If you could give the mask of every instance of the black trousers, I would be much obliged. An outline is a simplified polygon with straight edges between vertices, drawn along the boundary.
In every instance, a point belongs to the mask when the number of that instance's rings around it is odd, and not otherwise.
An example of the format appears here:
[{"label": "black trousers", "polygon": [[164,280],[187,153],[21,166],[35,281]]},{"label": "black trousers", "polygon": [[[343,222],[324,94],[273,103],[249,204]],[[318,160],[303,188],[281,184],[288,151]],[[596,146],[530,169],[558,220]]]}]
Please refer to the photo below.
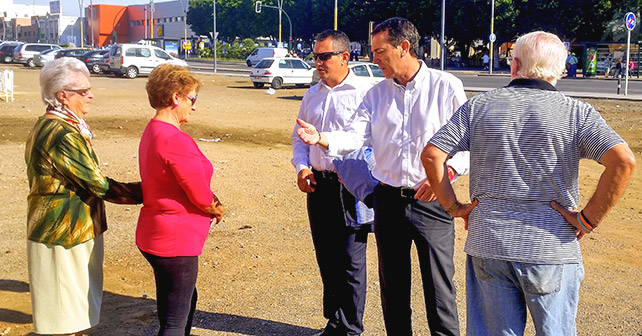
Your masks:
[{"label": "black trousers", "polygon": [[198,256],[161,257],[141,251],[143,255],[153,268],[156,286],[157,304],[157,308],[160,325],[158,336],[189,336],[191,331],[192,323],[197,300],[197,292],[195,287],[198,271]]},{"label": "black trousers", "polygon": [[[347,226],[344,217],[340,191],[341,185],[335,174],[322,173],[314,171],[316,183],[315,191],[307,195],[307,205],[312,237],[323,286],[323,316],[329,320],[326,326],[326,332],[331,335],[360,335],[363,331],[363,317],[367,287],[366,280],[366,251],[368,234],[370,230],[366,227],[357,229]],[[346,192],[343,197],[353,197]]]},{"label": "black trousers", "polygon": [[428,324],[432,335],[459,335],[459,326],[455,296],[455,287],[453,282],[454,270],[453,256],[454,252],[454,220],[440,205],[437,201],[423,202],[413,198],[415,192],[406,190],[402,195],[400,188],[380,184],[375,188],[374,199],[375,221],[375,230],[379,259],[379,272],[383,313],[387,334],[393,336],[412,335],[411,312],[411,259],[410,252],[413,241],[416,246],[422,279]]}]

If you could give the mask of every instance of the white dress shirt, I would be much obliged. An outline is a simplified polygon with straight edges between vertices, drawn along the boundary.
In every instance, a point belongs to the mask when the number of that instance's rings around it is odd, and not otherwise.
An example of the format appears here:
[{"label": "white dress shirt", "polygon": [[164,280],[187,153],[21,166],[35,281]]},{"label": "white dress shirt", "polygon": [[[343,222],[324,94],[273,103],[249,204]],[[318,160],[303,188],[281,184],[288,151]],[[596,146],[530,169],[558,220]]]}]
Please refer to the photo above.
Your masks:
[{"label": "white dress shirt", "polygon": [[[424,182],[426,177],[420,158],[421,153],[430,139],[450,118],[457,109],[467,100],[461,80],[450,74],[442,71],[431,69],[421,62],[420,68],[414,79],[403,86],[398,84],[392,79],[387,79],[379,83],[368,91],[352,120],[344,131],[323,133],[328,138],[329,148],[325,153],[329,156],[339,156],[344,155],[364,145],[372,147],[376,161],[373,176],[383,183],[396,187],[405,187],[416,188]],[[468,152],[460,152],[447,161],[459,175],[467,175],[469,168]]]},{"label": "white dress shirt", "polygon": [[[332,88],[326,85],[323,80],[309,89],[304,95],[298,115],[299,119],[312,124],[321,132],[326,132],[343,130],[353,118],[356,110],[360,105],[365,94],[371,86],[361,84],[351,70],[347,77],[339,84]],[[323,148],[317,145],[310,146],[302,142],[296,132],[300,125],[295,124],[292,136],[293,157],[291,161],[296,169],[297,175],[300,170],[311,167],[320,171],[325,170],[336,171],[332,162],[333,157],[329,156]]]}]

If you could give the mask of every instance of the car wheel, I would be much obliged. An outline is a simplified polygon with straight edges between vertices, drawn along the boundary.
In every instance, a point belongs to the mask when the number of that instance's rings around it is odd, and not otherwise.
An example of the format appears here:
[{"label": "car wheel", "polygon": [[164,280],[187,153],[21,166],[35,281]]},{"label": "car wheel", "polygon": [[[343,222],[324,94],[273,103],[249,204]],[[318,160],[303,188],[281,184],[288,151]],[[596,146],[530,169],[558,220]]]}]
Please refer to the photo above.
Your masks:
[{"label": "car wheel", "polygon": [[138,74],[138,71],[136,67],[132,66],[131,66],[127,68],[126,73],[126,77],[130,79],[136,78]]},{"label": "car wheel", "polygon": [[94,64],[92,67],[92,72],[96,74],[100,73],[101,72],[100,68],[98,64]]},{"label": "car wheel", "polygon": [[25,64],[25,66],[26,66],[30,68],[34,68],[36,66],[33,60],[33,59],[29,58]]},{"label": "car wheel", "polygon": [[263,88],[265,83],[263,83],[253,82],[253,84],[254,88],[259,89]]},{"label": "car wheel", "polygon": [[252,67],[252,64],[250,60],[247,60],[246,63],[248,67]]},{"label": "car wheel", "polygon": [[275,77],[277,78],[274,78],[271,84],[271,87],[274,89],[279,89],[281,88],[283,84],[283,80],[279,77]]}]

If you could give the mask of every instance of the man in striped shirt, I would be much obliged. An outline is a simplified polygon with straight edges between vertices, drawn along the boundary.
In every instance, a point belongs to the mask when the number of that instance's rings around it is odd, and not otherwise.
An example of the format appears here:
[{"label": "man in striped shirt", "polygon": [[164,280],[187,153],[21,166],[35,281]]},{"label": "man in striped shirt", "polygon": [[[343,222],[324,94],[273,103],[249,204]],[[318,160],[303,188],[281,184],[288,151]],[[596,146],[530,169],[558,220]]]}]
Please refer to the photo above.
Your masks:
[{"label": "man in striped shirt", "polygon": [[[467,256],[467,335],[485,335],[524,334],[527,307],[530,312],[538,335],[575,335],[580,282],[584,273],[578,240],[598,226],[604,217],[622,195],[635,166],[635,157],[627,145],[592,106],[564,95],[553,87],[563,73],[566,49],[557,36],[543,32],[533,32],[520,37],[515,44],[510,85],[473,97],[457,111],[446,125],[433,136],[421,156],[429,181],[440,203],[455,217],[462,217],[467,221],[468,233],[465,249]],[[444,160],[460,151],[470,151],[471,168],[470,185],[471,204],[460,204],[446,178]],[[579,198],[578,167],[581,158],[596,160],[605,167],[594,194],[583,209],[578,210]]]}]

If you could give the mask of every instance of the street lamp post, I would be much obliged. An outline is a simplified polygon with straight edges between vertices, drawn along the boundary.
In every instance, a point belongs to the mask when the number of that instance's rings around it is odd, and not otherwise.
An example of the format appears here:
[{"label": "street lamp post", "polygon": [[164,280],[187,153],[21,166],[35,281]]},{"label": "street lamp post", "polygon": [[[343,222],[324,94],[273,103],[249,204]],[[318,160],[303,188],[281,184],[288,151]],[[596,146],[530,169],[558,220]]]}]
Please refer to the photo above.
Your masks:
[{"label": "street lamp post", "polygon": [[338,30],[338,3],[337,5],[338,0],[335,0],[334,3],[334,30]]},{"label": "street lamp post", "polygon": [[80,15],[80,32],[81,48],[85,47],[84,46],[83,29],[83,8],[84,2],[83,0],[79,0],[78,3],[79,3]]},{"label": "street lamp post", "polygon": [[494,63],[494,54],[493,56],[494,49],[493,45],[494,41],[494,6],[495,0],[491,0],[491,23],[490,32],[491,30],[490,39],[490,57],[489,72],[492,76]]},{"label": "street lamp post", "polygon": [[445,54],[446,56],[445,46],[445,0],[442,0],[441,11],[441,24],[440,49],[440,70],[444,70],[445,66],[444,61],[445,63]]},{"label": "street lamp post", "polygon": [[212,33],[213,47],[214,73],[217,73],[217,43],[216,22],[216,0],[213,0],[213,31]]}]

